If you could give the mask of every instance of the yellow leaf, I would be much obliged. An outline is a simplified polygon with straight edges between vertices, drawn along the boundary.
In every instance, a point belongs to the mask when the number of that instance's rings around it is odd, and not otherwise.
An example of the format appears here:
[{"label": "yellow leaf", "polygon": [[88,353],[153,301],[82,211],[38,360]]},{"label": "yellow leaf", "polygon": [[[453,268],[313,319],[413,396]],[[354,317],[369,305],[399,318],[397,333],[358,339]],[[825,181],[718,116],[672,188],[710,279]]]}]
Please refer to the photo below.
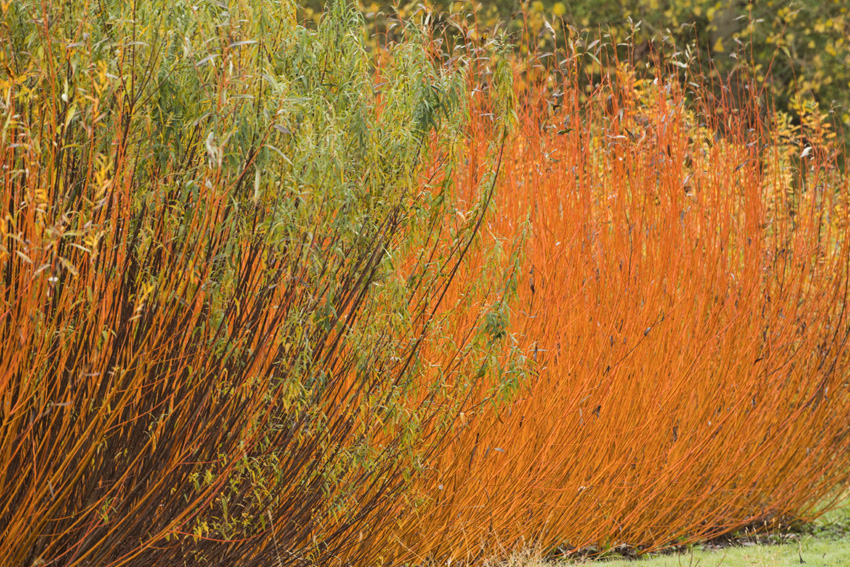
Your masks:
[{"label": "yellow leaf", "polygon": [[68,260],[60,256],[58,259],[61,265],[69,272],[74,276],[79,276],[78,271],[74,265]]}]

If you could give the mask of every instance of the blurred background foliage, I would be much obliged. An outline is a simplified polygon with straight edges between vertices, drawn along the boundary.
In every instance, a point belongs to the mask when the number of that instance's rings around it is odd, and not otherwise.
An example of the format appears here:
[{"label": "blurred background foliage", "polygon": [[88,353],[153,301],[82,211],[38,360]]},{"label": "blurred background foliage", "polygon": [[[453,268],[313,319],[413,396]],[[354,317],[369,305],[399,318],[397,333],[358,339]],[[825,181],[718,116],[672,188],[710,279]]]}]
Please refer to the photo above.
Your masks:
[{"label": "blurred background foliage", "polygon": [[[779,111],[788,114],[792,124],[799,125],[804,121],[799,112],[804,104],[806,114],[819,113],[823,122],[849,131],[850,121],[850,4],[843,0],[578,0],[496,0],[488,2],[441,0],[381,0],[375,1],[361,0],[360,7],[370,25],[370,41],[373,45],[398,26],[392,22],[400,18],[419,18],[434,23],[450,21],[449,29],[464,29],[474,40],[497,29],[506,30],[521,47],[518,53],[530,49],[542,54],[572,43],[578,47],[592,45],[597,38],[603,44],[618,45],[618,57],[631,59],[640,65],[658,62],[656,56],[673,57],[679,52],[687,52],[689,69],[696,62],[700,72],[721,84],[735,82],[742,71],[755,80]],[[317,20],[325,0],[307,0],[299,4],[303,20]],[[588,61],[589,77],[595,75],[592,61]]]}]

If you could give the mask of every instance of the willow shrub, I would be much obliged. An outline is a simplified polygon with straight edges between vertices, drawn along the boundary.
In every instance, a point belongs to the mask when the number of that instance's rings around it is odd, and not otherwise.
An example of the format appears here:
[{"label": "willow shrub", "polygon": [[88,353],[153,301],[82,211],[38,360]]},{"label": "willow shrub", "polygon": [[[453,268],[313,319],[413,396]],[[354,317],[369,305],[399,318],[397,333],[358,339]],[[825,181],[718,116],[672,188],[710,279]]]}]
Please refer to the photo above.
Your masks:
[{"label": "willow shrub", "polygon": [[[400,546],[436,563],[479,562],[525,548],[574,556],[643,552],[690,544],[745,530],[770,530],[811,520],[841,499],[850,484],[850,397],[847,305],[850,286],[847,161],[814,115],[801,130],[789,128],[784,114],[757,110],[772,107],[750,83],[744,107],[714,98],[697,71],[683,84],[671,73],[644,74],[622,63],[589,93],[583,88],[581,54],[567,58],[567,71],[540,86],[518,75],[518,119],[499,174],[493,212],[484,231],[492,243],[519,241],[514,296],[505,301],[499,329],[527,359],[527,375],[509,392],[498,374],[490,371],[480,388],[504,401],[469,410],[451,443],[435,457],[420,489],[433,505],[399,523]],[[472,157],[455,173],[460,191],[477,161]],[[468,139],[469,156],[487,145]]]},{"label": "willow shrub", "polygon": [[[490,202],[491,178],[481,177],[479,197],[461,202],[454,199],[450,176],[438,174],[459,158],[449,150],[429,172],[442,183],[422,186],[420,162],[436,147],[450,148],[462,138],[469,88],[469,53],[440,55],[412,28],[405,40],[373,56],[363,48],[361,17],[341,1],[330,8],[315,30],[296,25],[293,4],[268,0],[220,2],[44,2],[3,3],[0,51],[2,221],[0,225],[0,564],[145,565],[326,563],[362,540],[371,520],[383,516],[440,438],[448,421],[434,419],[440,409],[469,394],[470,388],[414,396],[409,385],[423,366],[416,353]],[[415,243],[435,242],[431,231],[448,215],[471,220],[452,228],[453,246],[435,246],[419,261],[400,262]],[[498,143],[493,142],[485,170],[494,171]],[[363,562],[381,550],[360,547]]]}]

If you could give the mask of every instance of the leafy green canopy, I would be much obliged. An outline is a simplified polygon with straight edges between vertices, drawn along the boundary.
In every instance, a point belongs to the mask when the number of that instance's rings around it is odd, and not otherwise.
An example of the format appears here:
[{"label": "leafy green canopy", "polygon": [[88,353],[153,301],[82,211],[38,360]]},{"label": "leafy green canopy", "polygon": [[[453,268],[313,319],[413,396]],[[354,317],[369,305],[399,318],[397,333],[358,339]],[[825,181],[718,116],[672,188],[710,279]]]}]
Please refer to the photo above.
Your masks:
[{"label": "leafy green canopy", "polygon": [[[605,40],[614,44],[621,43],[622,57],[629,48],[637,59],[646,59],[653,48],[667,55],[689,48],[700,51],[699,72],[726,81],[743,67],[776,98],[778,109],[787,113],[799,124],[801,106],[815,104],[826,119],[846,130],[850,130],[850,8],[844,0],[771,0],[755,2],[724,0],[533,0],[497,0],[490,2],[442,0],[414,1],[364,0],[359,4],[373,29],[385,30],[389,27],[383,14],[407,17],[433,11],[431,21],[449,16],[457,21],[476,22],[480,29],[475,34],[491,31],[497,25],[509,31],[526,46],[544,52],[586,36],[585,45],[610,34]],[[300,4],[305,18],[316,17],[323,1],[309,0]]]}]

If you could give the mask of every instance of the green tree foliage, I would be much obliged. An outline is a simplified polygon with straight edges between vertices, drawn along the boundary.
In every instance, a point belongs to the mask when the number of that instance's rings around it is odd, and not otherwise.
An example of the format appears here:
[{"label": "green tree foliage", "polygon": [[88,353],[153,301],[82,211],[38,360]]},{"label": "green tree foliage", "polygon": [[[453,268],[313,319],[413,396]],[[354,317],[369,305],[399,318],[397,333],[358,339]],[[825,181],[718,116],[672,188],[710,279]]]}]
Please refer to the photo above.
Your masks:
[{"label": "green tree foliage", "polygon": [[[634,48],[632,55],[639,59],[647,59],[652,51],[670,53],[690,47],[699,53],[698,61],[704,74],[726,81],[743,67],[774,96],[780,110],[790,112],[799,125],[800,121],[791,100],[798,95],[815,101],[823,113],[833,113],[829,120],[846,129],[850,126],[850,7],[842,0],[771,0],[755,2],[740,0],[538,0],[527,2],[516,0],[497,0],[490,2],[439,0],[389,2],[385,0],[371,2],[363,0],[361,9],[379,30],[387,26],[383,14],[406,16],[431,12],[466,22],[476,21],[481,30],[492,30],[497,24],[523,39],[524,44],[542,52],[587,33],[592,43],[600,33],[610,34],[613,43],[628,41]],[[303,16],[314,17],[320,4],[319,0],[304,2]]]}]

